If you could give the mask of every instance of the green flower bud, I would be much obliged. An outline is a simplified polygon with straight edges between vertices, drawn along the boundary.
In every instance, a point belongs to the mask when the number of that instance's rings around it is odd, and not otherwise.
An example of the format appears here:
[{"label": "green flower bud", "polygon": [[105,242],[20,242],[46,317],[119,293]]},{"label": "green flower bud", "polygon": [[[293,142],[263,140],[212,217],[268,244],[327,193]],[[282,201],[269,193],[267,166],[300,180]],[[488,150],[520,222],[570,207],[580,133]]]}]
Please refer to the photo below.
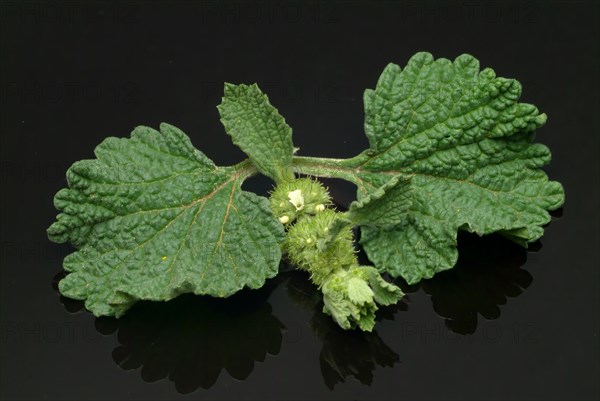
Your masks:
[{"label": "green flower bud", "polygon": [[305,215],[313,215],[324,210],[326,206],[331,204],[331,200],[327,190],[320,182],[314,179],[306,178],[302,178],[289,181],[280,182],[275,188],[271,194],[270,199],[271,208],[274,214],[281,221],[282,216],[288,216],[289,220],[285,224],[290,224],[299,217]]},{"label": "green flower bud", "polygon": [[328,237],[328,227],[337,218],[336,212],[330,209],[326,209],[314,216],[303,216],[294,225],[289,228],[284,245],[284,250],[292,262],[301,269],[306,270],[311,274],[312,281],[320,287],[326,278],[336,270],[345,269],[358,264],[353,243],[352,230],[348,227],[342,230],[331,245],[324,249],[322,245]]},{"label": "green flower bud", "polygon": [[378,308],[376,302],[383,305],[387,305],[397,302],[404,295],[398,287],[383,280],[375,268],[368,266],[359,267],[355,266],[349,269],[336,271],[327,278],[322,287],[324,305],[323,312],[331,315],[342,328],[347,329],[358,327],[362,330],[371,331],[375,324],[375,313]]}]

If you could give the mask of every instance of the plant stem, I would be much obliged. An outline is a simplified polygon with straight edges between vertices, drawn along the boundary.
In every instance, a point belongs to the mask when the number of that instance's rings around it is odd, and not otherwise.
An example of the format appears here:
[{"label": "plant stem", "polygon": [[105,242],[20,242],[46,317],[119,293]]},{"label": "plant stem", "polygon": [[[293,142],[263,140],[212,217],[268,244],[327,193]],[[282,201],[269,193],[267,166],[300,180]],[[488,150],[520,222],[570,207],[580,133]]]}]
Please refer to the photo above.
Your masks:
[{"label": "plant stem", "polygon": [[293,159],[293,167],[296,173],[305,174],[320,177],[339,178],[356,183],[358,174],[361,170],[355,167],[354,159],[338,159],[328,158],[306,157],[295,156]]}]

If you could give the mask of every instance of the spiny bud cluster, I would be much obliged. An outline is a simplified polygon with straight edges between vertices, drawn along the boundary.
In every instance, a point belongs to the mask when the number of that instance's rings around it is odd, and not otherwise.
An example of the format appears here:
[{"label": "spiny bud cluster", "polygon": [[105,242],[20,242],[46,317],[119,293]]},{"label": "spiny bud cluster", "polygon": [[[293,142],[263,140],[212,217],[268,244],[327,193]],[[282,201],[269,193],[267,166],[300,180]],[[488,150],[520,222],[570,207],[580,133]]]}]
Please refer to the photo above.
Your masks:
[{"label": "spiny bud cluster", "polygon": [[331,206],[330,196],[326,188],[318,181],[308,178],[303,178],[279,183],[271,194],[270,201],[273,212],[280,222],[286,226],[287,234],[283,246],[284,251],[291,262],[301,269],[309,272],[311,279],[323,293],[324,306],[323,311],[331,315],[342,328],[347,329],[358,327],[363,330],[371,331],[375,323],[375,312],[378,308],[376,303],[386,305],[396,302],[403,296],[402,291],[394,285],[383,280],[375,268],[368,266],[359,266],[353,243],[353,234],[350,226],[345,226],[332,237],[329,229],[340,215]]},{"label": "spiny bud cluster", "polygon": [[314,215],[325,210],[331,203],[331,199],[327,190],[320,182],[309,178],[303,178],[280,182],[271,194],[270,199],[271,208],[274,214],[282,224],[286,225],[290,224],[300,217],[307,215]]}]

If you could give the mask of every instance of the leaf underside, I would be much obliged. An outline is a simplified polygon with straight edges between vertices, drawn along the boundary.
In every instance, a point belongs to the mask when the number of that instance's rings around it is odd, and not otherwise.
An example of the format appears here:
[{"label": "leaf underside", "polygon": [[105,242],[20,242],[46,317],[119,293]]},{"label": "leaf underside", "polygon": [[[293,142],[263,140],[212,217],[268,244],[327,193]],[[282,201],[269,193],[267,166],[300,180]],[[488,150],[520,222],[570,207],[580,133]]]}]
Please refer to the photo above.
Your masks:
[{"label": "leaf underside", "polygon": [[393,64],[388,65],[382,74],[375,89],[365,91],[365,129],[371,148],[345,164],[357,172],[358,198],[364,198],[398,174],[411,177],[412,203],[401,223],[392,228],[369,225],[361,228],[361,244],[378,269],[403,278],[410,283],[431,277],[437,272],[453,267],[457,259],[456,240],[457,229],[463,229],[480,235],[499,232],[523,246],[542,237],[543,227],[551,220],[547,210],[557,209],[564,203],[564,192],[560,183],[549,180],[540,168],[550,161],[550,152],[546,146],[532,142],[534,130],[545,123],[546,117],[534,105],[518,102],[522,86],[515,80],[496,77],[492,69],[479,70],[479,62],[470,55],[461,55],[452,62],[446,59],[435,59],[428,53],[419,53],[412,57],[404,70]]},{"label": "leaf underside", "polygon": [[260,288],[268,278],[276,275],[281,255],[280,248],[284,236],[283,227],[272,217],[267,199],[241,190],[241,183],[250,174],[243,164],[231,167],[218,167],[202,153],[194,148],[186,134],[174,127],[162,123],[159,132],[147,127],[136,127],[130,139],[108,138],[95,149],[96,159],[77,162],[67,172],[69,187],[58,192],[55,198],[55,206],[62,212],[48,230],[49,238],[57,242],[71,242],[79,249],[65,258],[63,267],[70,273],[59,283],[60,293],[71,298],[85,300],[86,307],[96,315],[121,315],[137,300],[168,300],[182,293],[204,294],[219,297],[229,296],[244,287]]}]

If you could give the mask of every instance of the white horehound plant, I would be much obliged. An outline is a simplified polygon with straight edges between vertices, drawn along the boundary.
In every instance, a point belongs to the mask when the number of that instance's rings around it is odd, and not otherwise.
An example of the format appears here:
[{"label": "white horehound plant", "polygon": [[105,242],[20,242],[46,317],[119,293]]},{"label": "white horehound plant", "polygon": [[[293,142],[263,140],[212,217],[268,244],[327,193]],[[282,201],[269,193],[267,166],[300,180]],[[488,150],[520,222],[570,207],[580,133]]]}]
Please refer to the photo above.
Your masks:
[{"label": "white horehound plant", "polygon": [[[405,279],[410,285],[453,267],[457,260],[456,237],[458,229],[483,235],[496,232],[524,246],[540,238],[550,218],[548,211],[559,208],[565,200],[562,185],[549,179],[540,168],[551,160],[548,148],[533,141],[534,131],[546,122],[546,115],[530,104],[518,102],[522,90],[518,81],[497,77],[491,68],[480,71],[477,59],[463,54],[454,60],[436,59],[427,53],[417,53],[403,70],[393,63],[385,68],[375,88],[364,91],[365,129],[370,147],[355,157],[344,160],[296,156],[290,127],[257,86],[226,84],[223,100],[218,108],[226,131],[249,158],[234,166],[220,167],[196,148],[181,130],[163,123],[159,131],[138,126],[128,138],[108,138],[95,149],[96,159],[76,162],[67,172],[68,187],[58,191],[53,202],[61,212],[47,231],[51,241],[72,243],[78,250],[64,258],[64,268],[68,273],[58,286],[64,296],[85,301],[85,306],[96,315],[120,316],[139,300],[166,301],[186,292],[225,298],[245,287],[258,288],[277,273],[282,254],[302,270],[306,270],[323,294],[324,309],[343,329],[373,330],[376,306],[396,303],[403,295],[399,288],[381,277],[380,272]],[[357,200],[344,212],[334,211],[328,191],[314,176],[341,178],[358,185]],[[240,189],[244,180],[257,172],[274,179],[275,187],[269,199]],[[360,266],[354,250],[352,230],[357,225],[361,231],[360,243],[374,266]]]}]

